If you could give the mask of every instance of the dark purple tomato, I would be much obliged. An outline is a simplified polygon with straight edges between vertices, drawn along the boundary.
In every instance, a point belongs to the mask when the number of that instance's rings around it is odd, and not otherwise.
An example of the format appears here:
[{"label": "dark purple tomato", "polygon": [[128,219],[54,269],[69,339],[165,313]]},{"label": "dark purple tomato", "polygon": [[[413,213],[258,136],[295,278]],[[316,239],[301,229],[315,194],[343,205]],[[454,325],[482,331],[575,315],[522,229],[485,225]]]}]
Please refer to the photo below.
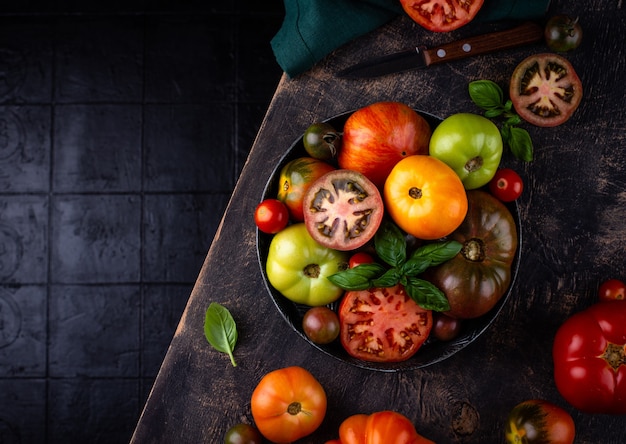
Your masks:
[{"label": "dark purple tomato", "polygon": [[582,28],[577,18],[573,18],[566,15],[557,15],[550,18],[546,24],[545,31],[545,39],[547,44],[553,51],[560,52],[566,52],[577,48],[581,44],[583,33]]},{"label": "dark purple tomato", "polygon": [[335,340],[338,336],[340,332],[340,326],[339,319],[336,313],[329,308],[324,306],[310,308],[305,314],[303,318],[302,325],[305,335],[313,342],[317,344],[327,344]]},{"label": "dark purple tomato", "polygon": [[262,436],[258,429],[248,424],[240,423],[230,428],[226,433],[224,443],[227,444],[262,444]]},{"label": "dark purple tomato", "polygon": [[441,341],[450,341],[458,336],[462,327],[462,320],[460,319],[454,318],[443,313],[437,312],[433,312],[433,328],[431,332],[435,338]]}]

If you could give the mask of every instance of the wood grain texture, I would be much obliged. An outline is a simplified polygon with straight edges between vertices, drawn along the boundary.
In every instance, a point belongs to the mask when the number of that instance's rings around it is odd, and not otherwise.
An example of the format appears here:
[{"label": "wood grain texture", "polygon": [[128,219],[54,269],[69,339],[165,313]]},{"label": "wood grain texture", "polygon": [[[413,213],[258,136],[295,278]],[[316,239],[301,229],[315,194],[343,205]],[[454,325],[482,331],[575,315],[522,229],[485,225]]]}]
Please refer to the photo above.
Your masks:
[{"label": "wood grain texture", "polygon": [[[584,97],[580,108],[565,125],[549,129],[527,126],[535,145],[535,161],[525,164],[505,154],[503,163],[519,170],[527,186],[519,202],[523,223],[521,271],[510,300],[494,324],[478,340],[448,360],[421,370],[396,373],[378,373],[349,366],[319,352],[294,333],[282,318],[265,290],[257,258],[253,212],[262,195],[265,183],[281,156],[312,122],[382,100],[395,100],[442,117],[458,112],[479,112],[466,93],[469,80],[490,79],[505,87],[515,66],[526,56],[549,50],[542,43],[412,72],[364,81],[338,80],[333,73],[364,59],[419,43],[432,46],[464,36],[499,29],[503,25],[475,23],[449,34],[431,34],[403,17],[336,50],[313,69],[295,79],[282,78],[221,223],[131,442],[136,443],[220,443],[227,428],[239,422],[252,423],[249,399],[254,388],[264,374],[279,367],[302,365],[314,374],[328,392],[329,410],[322,427],[313,435],[298,442],[318,444],[337,436],[338,425],[350,414],[392,409],[408,415],[422,434],[439,443],[500,443],[507,413],[517,403],[530,398],[544,398],[566,408],[576,420],[578,444],[625,443],[624,417],[583,414],[568,406],[555,389],[552,373],[551,346],[555,331],[568,316],[594,303],[599,282],[610,277],[625,278],[626,250],[626,81],[626,45],[622,36],[626,27],[626,12],[621,1],[593,0],[577,2],[553,1],[548,15],[564,12],[579,17],[585,33],[583,45],[567,56],[583,81]],[[240,337],[234,354],[239,366],[231,367],[228,357],[210,348],[203,335],[204,312],[212,301],[228,306],[239,325]]]}]

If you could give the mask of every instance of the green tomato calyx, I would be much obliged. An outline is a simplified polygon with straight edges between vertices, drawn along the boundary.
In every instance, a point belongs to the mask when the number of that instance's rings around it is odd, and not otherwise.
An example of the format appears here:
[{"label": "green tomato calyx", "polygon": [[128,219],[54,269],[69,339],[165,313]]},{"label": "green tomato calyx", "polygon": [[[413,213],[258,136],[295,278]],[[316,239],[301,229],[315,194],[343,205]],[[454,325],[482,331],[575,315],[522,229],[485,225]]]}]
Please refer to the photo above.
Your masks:
[{"label": "green tomato calyx", "polygon": [[467,161],[464,167],[467,172],[470,173],[477,171],[481,169],[483,165],[483,159],[481,156],[477,156]]}]

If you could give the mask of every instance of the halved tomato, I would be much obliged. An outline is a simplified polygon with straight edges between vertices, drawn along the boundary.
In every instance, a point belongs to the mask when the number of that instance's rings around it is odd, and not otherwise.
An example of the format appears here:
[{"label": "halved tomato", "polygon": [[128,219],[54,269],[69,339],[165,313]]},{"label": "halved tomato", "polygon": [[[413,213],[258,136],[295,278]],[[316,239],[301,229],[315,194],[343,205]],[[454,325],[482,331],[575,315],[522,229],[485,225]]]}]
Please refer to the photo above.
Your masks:
[{"label": "halved tomato", "polygon": [[373,238],[382,220],[384,210],[382,198],[376,186],[362,174],[352,170],[334,170],[322,176],[312,184],[305,195],[303,202],[304,221],[311,237],[322,245],[332,249],[343,251],[353,250],[362,246]]},{"label": "halved tomato", "polygon": [[509,91],[510,97],[514,107],[519,116],[530,123],[540,127],[554,127],[567,121],[578,107],[583,96],[582,83],[570,62],[562,56],[552,53],[546,53],[533,55],[523,60],[515,69],[510,80]]},{"label": "halved tomato", "polygon": [[411,19],[423,27],[431,31],[438,32],[447,32],[459,28],[472,20],[481,8],[483,4],[483,0],[400,0],[402,7]]},{"label": "halved tomato", "polygon": [[351,356],[367,361],[376,362],[398,362],[406,360],[413,356],[427,339],[433,326],[432,311],[423,309],[412,299],[408,296],[402,284],[388,288],[372,288],[367,290],[346,292],[339,307],[339,313],[341,329],[340,337],[342,345]]}]

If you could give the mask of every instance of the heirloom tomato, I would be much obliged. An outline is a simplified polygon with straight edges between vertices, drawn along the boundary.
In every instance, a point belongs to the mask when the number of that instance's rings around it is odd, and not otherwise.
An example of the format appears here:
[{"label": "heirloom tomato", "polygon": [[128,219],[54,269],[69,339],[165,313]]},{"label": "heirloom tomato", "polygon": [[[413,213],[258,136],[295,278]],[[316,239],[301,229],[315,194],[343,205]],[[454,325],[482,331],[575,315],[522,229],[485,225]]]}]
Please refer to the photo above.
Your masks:
[{"label": "heirloom tomato", "polygon": [[560,52],[566,52],[577,48],[581,43],[583,34],[581,26],[577,18],[573,18],[566,15],[557,15],[550,18],[546,24],[544,34],[546,43],[553,51]]},{"label": "heirloom tomato", "polygon": [[317,122],[308,127],[303,136],[303,143],[305,150],[311,157],[322,160],[333,160],[337,155],[341,146],[341,137],[340,133],[336,131],[334,127],[328,123],[324,122]]},{"label": "heirloom tomato", "polygon": [[509,95],[515,109],[519,116],[530,123],[540,127],[554,127],[567,121],[578,107],[583,97],[582,83],[570,62],[562,56],[552,53],[545,53],[532,55],[520,62],[512,74],[509,87]]},{"label": "heirloom tomato", "polygon": [[567,319],[557,331],[553,345],[554,376],[557,389],[566,401],[582,412],[596,414],[626,414],[626,302],[622,301],[599,302]]},{"label": "heirloom tomato", "polygon": [[493,178],[489,183],[489,187],[490,191],[495,197],[504,202],[511,202],[519,198],[523,190],[523,182],[519,174],[512,169],[508,168],[503,168],[496,171],[496,173]]},{"label": "heirloom tomato", "polygon": [[512,265],[518,245],[517,229],[512,215],[503,203],[487,192],[480,190],[472,190],[467,192],[469,207],[465,221],[448,237],[461,243],[461,251],[452,259],[440,265],[427,270],[427,277],[431,282],[445,293],[451,308],[446,314],[453,317],[464,319],[479,317],[492,309],[508,289],[512,275]]},{"label": "heirloom tomato", "polygon": [[428,154],[428,143],[432,132],[429,124],[422,116],[405,104],[397,102],[377,102],[357,110],[349,116],[344,126],[342,147],[338,157],[338,163],[340,168],[358,171],[363,174],[377,186],[382,189],[387,176],[395,164],[402,159],[413,154]]},{"label": "heirloom tomato", "polygon": [[476,189],[488,183],[493,177],[500,163],[503,150],[502,137],[498,128],[494,123],[485,117],[470,113],[458,113],[450,116],[443,120],[434,130],[429,145],[429,154],[444,162],[453,169],[460,178],[466,189]]},{"label": "heirloom tomato", "polygon": [[420,239],[429,240],[437,239],[448,235],[460,225],[467,213],[467,199],[466,192],[461,181],[455,172],[443,162],[431,156],[425,155],[413,155],[402,160],[395,165],[389,174],[384,187],[384,194],[385,206],[389,215],[398,226],[407,233]]},{"label": "heirloom tomato", "polygon": [[511,444],[573,444],[575,435],[575,424],[570,414],[560,407],[550,402],[543,400],[527,400],[515,406],[509,414],[505,433],[506,443]]},{"label": "heirloom tomato", "polygon": [[262,444],[262,437],[259,431],[254,427],[248,424],[240,423],[230,428],[226,433],[224,443],[227,444]]},{"label": "heirloom tomato", "polygon": [[609,279],[602,283],[599,288],[598,293],[599,301],[623,300],[625,299],[626,291],[626,284],[618,279]]},{"label": "heirloom tomato", "polygon": [[462,322],[460,319],[449,316],[441,312],[435,312],[433,315],[433,327],[431,332],[432,336],[441,341],[450,341],[456,338],[460,334],[462,327]]},{"label": "heirloom tomato", "polygon": [[429,1],[417,0],[400,0],[402,7],[410,18],[423,27],[431,31],[438,32],[446,32],[451,31],[465,25],[471,21],[481,8],[483,4],[483,0],[433,0]]},{"label": "heirloom tomato", "polygon": [[382,198],[378,189],[373,183],[362,174],[355,171],[339,169],[329,172],[317,179],[309,188],[303,199],[304,222],[311,236],[319,243],[329,248],[344,251],[353,250],[362,246],[373,238],[382,220],[384,209]]},{"label": "heirloom tomato", "polygon": [[427,339],[433,324],[432,312],[422,308],[412,299],[408,296],[403,286],[399,284],[389,288],[371,288],[366,290],[346,292],[339,307],[339,316],[341,328],[340,336],[342,345],[351,356],[367,361],[376,362],[397,362],[406,360],[413,356]]},{"label": "heirloom tomato", "polygon": [[302,327],[305,334],[313,343],[320,344],[327,344],[333,341],[339,336],[340,328],[339,318],[335,312],[326,306],[320,306],[308,309],[303,316]]},{"label": "heirloom tomato", "polygon": [[307,370],[298,366],[293,366],[275,370],[265,375],[252,393],[251,402],[251,410],[256,425],[264,437],[274,443],[290,443],[313,433],[320,425],[325,417],[327,406],[327,397],[324,389],[315,377]]},{"label": "heirloom tomato", "polygon": [[318,178],[326,173],[335,169],[333,166],[320,160],[309,157],[300,157],[289,162],[280,170],[277,198],[287,206],[290,214],[293,221],[302,222],[304,219],[302,206],[303,198],[310,185]]},{"label": "heirloom tomato", "polygon": [[363,414],[359,414],[351,416],[344,420],[340,426],[339,431],[339,440],[340,444],[434,444],[434,442],[420,435],[416,430],[413,424],[406,416],[394,411],[379,411],[369,415]]},{"label": "heirloom tomato", "polygon": [[254,216],[256,226],[264,233],[274,234],[286,227],[289,221],[289,212],[286,206],[280,201],[276,199],[266,199],[257,205]]},{"label": "heirloom tomato", "polygon": [[266,271],[268,280],[272,286],[284,296],[292,301],[312,306],[319,306],[328,304],[336,300],[343,294],[343,290],[332,283],[327,277],[347,268],[349,255],[323,246],[316,242],[309,234],[303,223],[297,223],[287,227],[275,235],[271,240],[266,263]]}]

